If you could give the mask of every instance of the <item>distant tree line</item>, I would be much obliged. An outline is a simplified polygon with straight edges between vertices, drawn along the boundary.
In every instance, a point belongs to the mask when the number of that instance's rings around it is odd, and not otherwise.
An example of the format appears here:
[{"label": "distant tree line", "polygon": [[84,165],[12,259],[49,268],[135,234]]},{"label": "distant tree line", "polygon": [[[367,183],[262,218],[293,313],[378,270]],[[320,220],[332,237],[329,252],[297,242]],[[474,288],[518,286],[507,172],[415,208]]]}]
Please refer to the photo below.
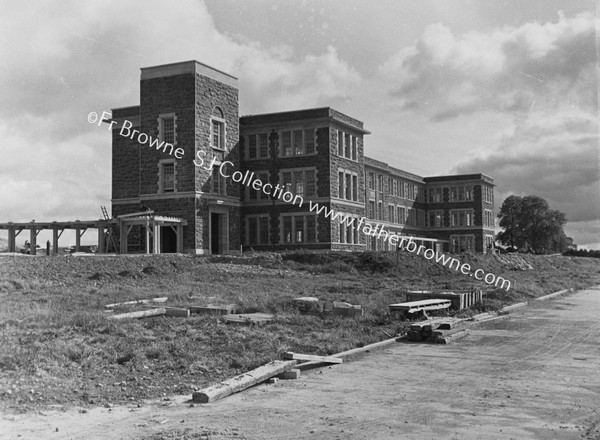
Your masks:
[{"label": "distant tree line", "polygon": [[575,249],[569,249],[563,253],[563,255],[568,256],[587,257],[600,258],[600,250]]}]

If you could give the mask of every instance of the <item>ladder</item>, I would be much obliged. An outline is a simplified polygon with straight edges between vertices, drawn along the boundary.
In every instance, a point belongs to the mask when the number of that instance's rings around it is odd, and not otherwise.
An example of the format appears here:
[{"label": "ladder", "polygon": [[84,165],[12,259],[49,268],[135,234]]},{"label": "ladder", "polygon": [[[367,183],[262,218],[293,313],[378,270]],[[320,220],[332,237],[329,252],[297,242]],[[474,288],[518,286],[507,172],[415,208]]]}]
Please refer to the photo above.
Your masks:
[{"label": "ladder", "polygon": [[[108,233],[110,241],[114,247],[116,253],[119,253],[119,248],[116,242],[115,238],[115,234],[113,226],[113,224],[109,222],[110,220],[106,207],[103,205],[101,205],[101,209],[103,216],[104,220],[107,221],[108,227]],[[107,252],[108,250],[108,244],[110,243],[107,243]]]}]

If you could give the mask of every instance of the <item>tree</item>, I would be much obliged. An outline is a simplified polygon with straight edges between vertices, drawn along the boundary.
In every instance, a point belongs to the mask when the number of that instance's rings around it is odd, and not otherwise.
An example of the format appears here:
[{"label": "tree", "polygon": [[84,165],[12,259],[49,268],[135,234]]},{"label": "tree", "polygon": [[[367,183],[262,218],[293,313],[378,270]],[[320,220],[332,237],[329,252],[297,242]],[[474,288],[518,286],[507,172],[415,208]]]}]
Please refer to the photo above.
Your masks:
[{"label": "tree", "polygon": [[497,239],[503,244],[531,250],[537,253],[542,253],[551,250],[560,252],[565,243],[563,227],[566,223],[566,217],[564,213],[550,208],[546,200],[534,195],[523,197],[511,195],[503,202],[498,216],[500,220],[499,224],[504,230],[497,235]]}]

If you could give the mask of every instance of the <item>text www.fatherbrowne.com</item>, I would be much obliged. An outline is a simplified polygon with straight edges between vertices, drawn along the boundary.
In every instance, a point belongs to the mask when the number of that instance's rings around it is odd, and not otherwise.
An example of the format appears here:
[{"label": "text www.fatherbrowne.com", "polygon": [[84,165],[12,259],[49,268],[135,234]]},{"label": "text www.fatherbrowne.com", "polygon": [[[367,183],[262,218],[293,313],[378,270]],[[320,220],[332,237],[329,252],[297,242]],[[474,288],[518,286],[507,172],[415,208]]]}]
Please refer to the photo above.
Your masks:
[{"label": "text www.fatherbrowne.com", "polygon": [[[309,200],[309,211],[349,227],[354,226],[366,236],[374,237],[388,241],[391,246],[419,255],[422,253],[423,257],[441,264],[485,283],[509,290],[512,283],[503,277],[499,277],[492,273],[487,273],[481,269],[472,270],[471,266],[467,263],[463,264],[457,259],[421,245],[417,245],[411,236],[403,236],[386,230],[384,225],[377,224],[373,227],[373,222],[364,217],[358,219],[330,209],[315,202]],[[266,195],[300,207],[304,206],[304,198],[300,195],[287,191],[287,187],[276,184],[266,183],[255,177],[254,173],[248,170],[244,173],[238,170],[229,173],[235,165],[232,161],[219,161],[214,157],[205,165],[206,151],[197,151],[193,162],[195,166],[211,171],[218,165],[220,175],[257,191],[261,191]],[[182,159],[185,151],[181,148],[173,149],[174,145],[159,141],[133,128],[132,122],[125,120],[120,127],[119,134],[132,140],[137,137],[137,141],[142,145],[147,143],[158,150],[162,149],[166,153],[173,154],[178,159]],[[103,112],[100,118],[96,112],[91,112],[88,116],[88,122],[93,123],[98,122],[98,127],[104,121],[109,123],[109,131],[117,121],[106,120],[112,116],[109,112]]]}]

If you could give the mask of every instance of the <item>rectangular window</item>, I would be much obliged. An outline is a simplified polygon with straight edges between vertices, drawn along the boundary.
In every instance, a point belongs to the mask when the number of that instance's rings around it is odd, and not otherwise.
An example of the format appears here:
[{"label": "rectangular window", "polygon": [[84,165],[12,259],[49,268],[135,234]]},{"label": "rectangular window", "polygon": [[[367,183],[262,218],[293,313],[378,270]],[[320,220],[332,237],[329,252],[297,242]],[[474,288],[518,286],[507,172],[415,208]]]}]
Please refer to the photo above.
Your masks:
[{"label": "rectangular window", "polygon": [[337,132],[338,150],[338,156],[343,157],[344,153],[344,133],[338,130]]},{"label": "rectangular window", "polygon": [[292,173],[288,172],[283,172],[282,174],[283,186],[287,192],[291,192],[292,188]]},{"label": "rectangular window", "polygon": [[345,177],[346,180],[345,185],[345,198],[348,200],[352,200],[352,180],[351,182],[352,177],[351,174],[346,174]]},{"label": "rectangular window", "polygon": [[369,189],[374,190],[375,188],[375,174],[373,173],[369,173],[368,176],[368,185]]},{"label": "rectangular window", "polygon": [[226,195],[226,184],[225,177],[223,177],[219,171],[219,167],[214,166],[212,172],[211,181],[212,194]]},{"label": "rectangular window", "polygon": [[316,216],[312,215],[286,215],[282,217],[283,227],[283,242],[287,244],[300,244],[308,242],[316,242]]},{"label": "rectangular window", "polygon": [[383,220],[383,207],[382,202],[379,202],[378,205],[377,219],[379,220]]},{"label": "rectangular window", "polygon": [[344,224],[340,224],[339,227],[339,242],[341,243],[345,243],[346,235],[345,230],[345,226]]},{"label": "rectangular window", "polygon": [[383,192],[383,175],[379,175],[377,176],[378,182],[378,190],[379,192]]},{"label": "rectangular window", "polygon": [[399,219],[398,217],[399,223],[400,224],[405,224],[407,219],[406,216],[406,208],[404,207],[399,207],[398,209],[398,213]]},{"label": "rectangular window", "polygon": [[248,136],[248,155],[249,159],[253,159],[257,157],[257,136],[255,135],[252,135]]},{"label": "rectangular window", "polygon": [[293,133],[294,155],[300,155],[304,154],[303,137],[303,131],[301,130],[294,130]]},{"label": "rectangular window", "polygon": [[351,135],[346,133],[344,137],[345,139],[345,143],[344,141],[345,147],[345,157],[347,158],[351,158],[351,146],[352,144],[351,139]]},{"label": "rectangular window", "polygon": [[392,223],[395,223],[395,207],[391,205],[389,205],[388,208],[388,221]]},{"label": "rectangular window", "polygon": [[352,160],[358,160],[357,157],[358,156],[357,151],[357,139],[354,135],[354,137],[352,137]]},{"label": "rectangular window", "polygon": [[282,218],[283,222],[283,242],[287,244],[291,244],[292,242],[292,217],[290,216],[286,216]]},{"label": "rectangular window", "polygon": [[162,163],[160,171],[161,171],[161,186],[162,192],[175,192],[175,163]]},{"label": "rectangular window", "polygon": [[375,219],[375,202],[373,201],[369,201],[368,208],[368,218],[371,219]]},{"label": "rectangular window", "polygon": [[295,221],[294,231],[295,237],[295,243],[303,243],[304,241],[304,217],[298,216],[299,217],[294,217]]},{"label": "rectangular window", "polygon": [[344,172],[340,171],[339,173],[338,180],[338,186],[339,184],[338,192],[338,196],[340,199],[344,197]]},{"label": "rectangular window", "polygon": [[358,176],[354,175],[352,177],[352,187],[353,201],[358,201]]},{"label": "rectangular window", "polygon": [[175,144],[175,116],[167,116],[163,117],[160,117],[159,130],[160,128],[160,139],[166,143]]},{"label": "rectangular window", "polygon": [[225,121],[219,120],[213,118],[211,121],[211,130],[212,148],[223,150],[225,150]]},{"label": "rectangular window", "polygon": [[286,132],[282,132],[282,142],[283,156],[291,156],[292,154],[292,147],[291,132],[289,131],[284,131]]},{"label": "rectangular window", "polygon": [[468,209],[466,210],[450,210],[451,227],[458,227],[473,226],[473,210]]},{"label": "rectangular window", "polygon": [[305,190],[305,196],[310,197],[316,196],[316,186],[315,171],[313,170],[308,170],[306,171],[305,172],[305,181],[306,185]]},{"label": "rectangular window", "polygon": [[450,235],[451,252],[455,253],[474,252],[474,235]]},{"label": "rectangular window", "polygon": [[312,215],[306,217],[307,232],[306,237],[307,242],[312,243],[312,242],[316,242],[316,216]]},{"label": "rectangular window", "polygon": [[315,152],[315,138],[314,129],[304,129],[305,139],[306,154],[310,154]]},{"label": "rectangular window", "polygon": [[442,227],[443,225],[443,211],[431,211],[427,213],[429,218],[428,225],[430,227]]},{"label": "rectangular window", "polygon": [[293,182],[294,194],[299,195],[304,195],[305,186],[304,179],[304,172],[302,171],[297,171],[293,173]]},{"label": "rectangular window", "polygon": [[259,157],[263,158],[267,158],[269,156],[268,151],[268,134],[264,133],[258,135],[258,141]]},{"label": "rectangular window", "polygon": [[388,178],[388,194],[393,195],[393,180],[390,176],[390,178]]},{"label": "rectangular window", "polygon": [[306,197],[312,197],[316,195],[316,189],[315,170],[300,170],[291,172],[287,171],[281,173],[281,182],[285,190],[294,194]]}]

